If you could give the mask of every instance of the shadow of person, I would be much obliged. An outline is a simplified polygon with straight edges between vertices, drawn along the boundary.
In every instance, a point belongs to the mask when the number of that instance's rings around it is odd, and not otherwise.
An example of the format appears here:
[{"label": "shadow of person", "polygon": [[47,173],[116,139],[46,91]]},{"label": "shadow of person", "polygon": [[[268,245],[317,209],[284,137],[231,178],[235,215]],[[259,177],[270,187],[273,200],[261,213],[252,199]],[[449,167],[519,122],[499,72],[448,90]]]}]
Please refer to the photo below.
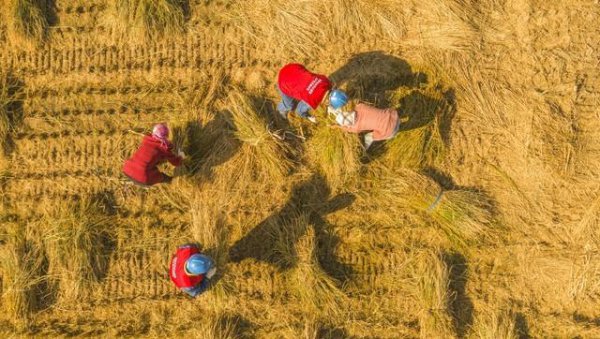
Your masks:
[{"label": "shadow of person", "polygon": [[[286,249],[292,253],[291,258],[281,258],[277,250],[278,235],[284,233],[286,237],[286,243],[293,247],[310,226],[314,227],[317,242],[318,258],[321,265],[326,272],[335,278],[343,281],[351,272],[348,266],[336,261],[334,254],[339,240],[332,230],[332,226],[323,218],[328,214],[346,208],[354,202],[355,198],[353,194],[341,194],[329,200],[330,191],[324,177],[315,174],[308,180],[295,187],[288,202],[280,209],[254,227],[250,232],[232,246],[229,253],[231,261],[239,262],[247,258],[253,258],[276,266],[281,270],[287,270],[296,266],[297,262],[293,248]],[[301,221],[302,216],[309,215],[308,223]]]},{"label": "shadow of person", "polygon": [[199,121],[196,120],[187,122],[184,127],[174,128],[174,144],[178,145],[182,145],[182,149],[188,157],[184,163],[186,175],[201,180],[211,180],[213,176],[213,169],[218,166],[226,162],[235,155],[242,144],[233,135],[233,128],[230,123],[230,113],[226,111],[220,111],[214,118],[204,125]]},{"label": "shadow of person", "polygon": [[370,51],[353,55],[344,66],[333,72],[329,77],[338,87],[345,86],[347,94],[351,97],[364,101],[373,103],[379,106],[389,106],[387,92],[395,90],[402,86],[412,88],[419,87],[427,82],[427,76],[423,73],[418,72],[413,73],[410,65],[404,60],[380,51]]}]

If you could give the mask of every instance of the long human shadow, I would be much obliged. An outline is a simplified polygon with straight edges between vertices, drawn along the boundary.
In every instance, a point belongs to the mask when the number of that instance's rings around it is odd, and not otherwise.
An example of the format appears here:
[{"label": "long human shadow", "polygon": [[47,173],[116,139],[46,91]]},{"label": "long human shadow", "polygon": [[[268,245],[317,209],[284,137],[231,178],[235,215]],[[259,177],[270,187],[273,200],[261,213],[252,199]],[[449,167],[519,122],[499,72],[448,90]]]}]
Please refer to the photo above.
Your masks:
[{"label": "long human shadow", "polygon": [[[346,208],[354,202],[355,198],[353,194],[341,194],[329,199],[330,193],[328,185],[322,176],[315,174],[308,180],[294,187],[290,199],[283,207],[261,222],[230,248],[230,259],[234,262],[239,262],[247,258],[251,258],[271,264],[283,271],[295,267],[297,263],[297,257],[283,260],[277,255],[277,237],[272,236],[283,231],[288,234],[287,243],[294,245],[310,226],[298,222],[304,212],[309,216],[309,224],[314,227],[318,248],[318,256],[320,264],[327,273],[333,277],[342,281],[346,280],[351,271],[350,267],[335,260],[335,250],[340,241],[333,231],[332,226],[323,218],[328,214]],[[281,229],[290,225],[298,225],[304,229],[287,230]]]},{"label": "long human shadow", "polygon": [[385,53],[381,51],[371,51],[353,55],[344,66],[333,72],[329,77],[338,87],[344,87],[351,98],[355,98],[364,101],[370,102],[386,108],[389,104],[388,92],[403,87],[415,88],[427,83],[427,77],[424,73],[414,72],[408,62],[400,58]]},{"label": "long human shadow", "polygon": [[185,171],[187,176],[195,178],[199,180],[211,180],[213,177],[213,169],[218,166],[226,162],[234,156],[240,148],[241,144],[233,135],[233,127],[230,122],[229,112],[222,111],[217,113],[213,119],[203,125],[200,121],[196,120],[189,121],[182,127],[174,128],[174,143],[178,145],[184,145],[183,150],[189,158],[186,162]]},{"label": "long human shadow", "polygon": [[450,267],[449,278],[450,278],[449,287],[450,293],[453,297],[450,302],[449,306],[452,316],[455,330],[459,338],[464,338],[473,323],[473,314],[474,306],[470,298],[466,292],[466,284],[468,280],[468,265],[466,259],[462,254],[454,252],[450,252],[443,255],[443,259],[448,267]]}]

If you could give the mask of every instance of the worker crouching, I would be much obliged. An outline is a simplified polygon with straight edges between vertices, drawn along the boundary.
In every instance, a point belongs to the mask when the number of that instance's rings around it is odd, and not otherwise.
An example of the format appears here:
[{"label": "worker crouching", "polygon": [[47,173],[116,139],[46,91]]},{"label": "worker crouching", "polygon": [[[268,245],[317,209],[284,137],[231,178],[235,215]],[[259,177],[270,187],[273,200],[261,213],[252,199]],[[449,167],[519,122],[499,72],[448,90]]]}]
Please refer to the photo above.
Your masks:
[{"label": "worker crouching", "polygon": [[176,253],[171,260],[169,272],[171,280],[180,289],[192,297],[196,297],[205,291],[209,285],[209,282],[216,272],[216,268],[212,259],[205,255],[201,254],[197,246],[193,244],[188,244],[179,247]]},{"label": "worker crouching", "polygon": [[158,165],[166,161],[177,167],[181,165],[185,157],[184,153],[179,151],[177,155],[173,153],[173,146],[168,139],[169,133],[168,127],[164,124],[158,124],[154,126],[152,134],[144,136],[142,143],[136,152],[124,163],[123,170],[124,174],[136,184],[144,186],[148,186],[160,183],[167,183],[171,181],[171,177],[159,171]]},{"label": "worker crouching", "polygon": [[384,109],[380,109],[364,103],[358,103],[353,107],[348,102],[348,97],[341,91],[334,92],[330,99],[330,104],[327,111],[334,116],[339,128],[347,132],[354,133],[359,133],[368,132],[364,134],[364,143],[365,149],[369,149],[373,142],[387,140],[392,138],[397,135],[400,127],[400,119],[396,110],[390,108]]},{"label": "worker crouching", "polygon": [[317,74],[310,72],[302,64],[288,64],[281,69],[278,76],[278,83],[277,88],[282,99],[277,108],[280,114],[286,119],[289,112],[293,110],[300,116],[307,119],[316,124],[316,118],[308,113],[317,108],[322,102],[332,87],[332,83],[325,75]]}]

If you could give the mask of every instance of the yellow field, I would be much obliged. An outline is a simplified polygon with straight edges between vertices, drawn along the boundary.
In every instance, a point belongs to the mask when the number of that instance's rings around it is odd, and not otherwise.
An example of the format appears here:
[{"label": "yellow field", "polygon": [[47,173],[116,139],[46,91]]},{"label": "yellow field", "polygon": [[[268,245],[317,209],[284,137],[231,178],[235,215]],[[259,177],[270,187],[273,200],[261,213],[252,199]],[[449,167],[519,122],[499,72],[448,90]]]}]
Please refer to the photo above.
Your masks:
[{"label": "yellow field", "polygon": [[[47,24],[19,35],[12,6],[20,0],[2,0],[0,31],[0,188],[2,198],[0,240],[1,336],[89,336],[172,337],[186,334],[200,338],[547,338],[600,338],[600,7],[598,1],[482,0],[185,0],[182,12],[168,19],[178,25],[144,35],[142,26],[120,26],[112,0],[48,0]],[[329,76],[355,97],[379,105],[397,107],[405,123],[397,138],[364,154],[356,136],[329,129],[324,110],[317,111],[317,126],[293,117],[287,125],[275,111],[277,71],[288,62],[303,62],[309,69]],[[172,184],[144,190],[128,184],[121,177],[121,166],[153,124],[165,121],[171,126],[175,141],[190,157]],[[220,266],[214,287],[196,299],[188,298],[169,282],[167,265],[178,244],[198,241]],[[267,130],[288,130],[285,141],[274,139]]]}]

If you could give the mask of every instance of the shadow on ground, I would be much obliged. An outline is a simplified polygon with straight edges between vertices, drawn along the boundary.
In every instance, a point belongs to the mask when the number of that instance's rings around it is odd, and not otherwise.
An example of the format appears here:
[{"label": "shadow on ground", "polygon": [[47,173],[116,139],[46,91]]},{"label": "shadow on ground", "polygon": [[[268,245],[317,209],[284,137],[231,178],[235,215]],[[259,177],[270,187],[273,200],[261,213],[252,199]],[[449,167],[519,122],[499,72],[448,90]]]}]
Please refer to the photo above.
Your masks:
[{"label": "shadow on ground", "polygon": [[372,51],[358,54],[351,57],[346,64],[331,74],[329,78],[339,87],[345,88],[350,97],[375,104],[381,107],[385,107],[389,106],[389,99],[386,92],[395,90],[402,86],[413,88],[419,87],[427,83],[427,76],[421,72],[413,73],[410,65],[404,60],[400,58],[386,54],[380,51]]},{"label": "shadow on ground", "polygon": [[467,334],[469,329],[473,323],[473,314],[474,306],[466,291],[466,286],[468,279],[468,265],[465,258],[462,254],[454,252],[443,253],[443,260],[449,268],[449,287],[451,298],[449,308],[453,319],[454,327],[459,338],[464,338]]},{"label": "shadow on ground", "polygon": [[[293,262],[283,261],[274,254],[276,238],[272,234],[277,234],[278,228],[298,224],[302,227],[314,227],[318,246],[318,256],[320,264],[329,275],[340,280],[346,280],[351,271],[350,267],[336,261],[334,253],[339,240],[333,231],[332,226],[323,218],[328,214],[346,208],[354,202],[355,198],[352,194],[341,194],[329,199],[330,191],[324,178],[315,174],[308,180],[297,185],[293,190],[289,201],[280,209],[257,225],[247,234],[230,248],[230,261],[239,262],[247,258],[253,258],[257,260],[267,262],[277,267],[281,270],[287,270],[295,267],[297,260],[292,258]],[[306,229],[300,230],[290,230],[293,238],[287,240],[294,245],[306,231]],[[309,226],[294,222],[303,213],[309,214]]]}]

